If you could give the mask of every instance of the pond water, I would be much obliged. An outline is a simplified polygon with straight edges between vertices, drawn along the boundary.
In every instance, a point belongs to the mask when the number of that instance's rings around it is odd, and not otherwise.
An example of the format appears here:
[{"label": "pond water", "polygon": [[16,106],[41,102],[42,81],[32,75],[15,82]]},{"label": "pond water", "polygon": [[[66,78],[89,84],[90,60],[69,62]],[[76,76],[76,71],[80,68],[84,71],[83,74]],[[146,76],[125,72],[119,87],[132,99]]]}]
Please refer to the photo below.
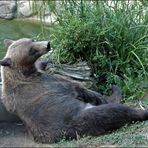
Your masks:
[{"label": "pond water", "polygon": [[39,24],[41,23],[34,22],[23,20],[1,20],[0,18],[0,58],[1,60],[4,56],[6,51],[5,47],[3,43],[3,40],[7,38],[13,39],[16,40],[14,39],[25,38],[37,38],[35,39],[39,38],[42,39],[46,38],[47,34],[47,31],[45,36],[45,26],[43,30],[43,25]]}]

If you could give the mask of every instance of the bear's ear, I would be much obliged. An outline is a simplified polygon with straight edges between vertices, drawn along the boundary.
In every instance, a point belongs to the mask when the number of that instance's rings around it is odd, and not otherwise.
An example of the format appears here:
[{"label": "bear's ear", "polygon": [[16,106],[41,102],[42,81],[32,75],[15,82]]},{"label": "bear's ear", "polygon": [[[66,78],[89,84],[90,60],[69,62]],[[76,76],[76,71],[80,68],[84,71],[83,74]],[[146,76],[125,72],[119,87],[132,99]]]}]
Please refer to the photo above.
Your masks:
[{"label": "bear's ear", "polygon": [[5,66],[9,66],[10,68],[11,64],[11,59],[10,58],[6,58],[0,61],[0,65]]},{"label": "bear's ear", "polygon": [[13,40],[9,39],[5,39],[4,42],[5,46],[8,47],[14,42]]}]

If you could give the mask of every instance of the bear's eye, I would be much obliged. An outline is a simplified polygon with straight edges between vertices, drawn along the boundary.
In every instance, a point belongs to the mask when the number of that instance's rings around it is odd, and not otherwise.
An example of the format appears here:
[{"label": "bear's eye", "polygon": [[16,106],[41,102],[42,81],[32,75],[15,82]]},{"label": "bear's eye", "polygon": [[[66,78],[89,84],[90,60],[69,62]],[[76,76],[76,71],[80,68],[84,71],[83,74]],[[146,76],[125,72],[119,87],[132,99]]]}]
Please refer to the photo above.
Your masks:
[{"label": "bear's eye", "polygon": [[31,48],[29,51],[29,55],[34,55],[39,51],[34,48]]}]

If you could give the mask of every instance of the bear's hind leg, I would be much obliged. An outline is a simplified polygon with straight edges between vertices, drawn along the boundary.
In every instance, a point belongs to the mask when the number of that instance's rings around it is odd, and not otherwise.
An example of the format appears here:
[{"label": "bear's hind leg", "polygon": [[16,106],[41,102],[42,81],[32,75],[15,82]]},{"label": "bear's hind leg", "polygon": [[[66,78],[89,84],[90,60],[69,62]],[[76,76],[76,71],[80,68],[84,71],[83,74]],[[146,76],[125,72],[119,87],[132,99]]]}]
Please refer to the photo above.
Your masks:
[{"label": "bear's hind leg", "polygon": [[71,127],[76,130],[74,131],[78,134],[77,135],[83,136],[81,135],[91,136],[89,135],[95,136],[117,129],[123,126],[128,123],[132,123],[132,122],[148,120],[148,110],[145,111],[141,110],[136,110],[129,107],[125,106],[121,104],[115,104],[109,103],[111,104],[106,104],[94,107],[93,108],[82,111],[78,116],[74,118],[71,124]]}]

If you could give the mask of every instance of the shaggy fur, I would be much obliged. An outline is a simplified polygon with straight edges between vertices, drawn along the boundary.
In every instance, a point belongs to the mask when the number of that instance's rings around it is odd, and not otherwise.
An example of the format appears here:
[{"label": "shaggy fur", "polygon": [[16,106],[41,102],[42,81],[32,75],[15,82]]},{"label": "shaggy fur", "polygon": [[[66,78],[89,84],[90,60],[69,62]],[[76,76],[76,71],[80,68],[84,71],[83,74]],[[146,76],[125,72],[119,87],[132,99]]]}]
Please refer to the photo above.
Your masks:
[{"label": "shaggy fur", "polygon": [[[5,58],[0,62],[2,66],[2,81],[3,85],[2,92],[3,102],[8,110],[15,113],[19,116],[26,126],[29,132],[33,136],[35,141],[45,143],[52,143],[57,142],[63,138],[70,139],[77,138],[78,134],[80,136],[88,135],[97,136],[105,133],[119,128],[127,123],[131,123],[135,121],[143,121],[148,119],[148,111],[136,110],[118,103],[107,103],[112,101],[113,97],[120,96],[117,91],[111,96],[111,100],[109,101],[102,97],[99,93],[89,90],[78,84],[72,81],[63,78],[57,75],[48,75],[39,73],[34,66],[35,61],[42,55],[48,52],[49,48],[49,43],[45,42],[34,42],[29,39],[19,39],[21,40],[14,41],[6,40],[5,43],[9,46]],[[114,86],[113,90],[116,88]]]}]

